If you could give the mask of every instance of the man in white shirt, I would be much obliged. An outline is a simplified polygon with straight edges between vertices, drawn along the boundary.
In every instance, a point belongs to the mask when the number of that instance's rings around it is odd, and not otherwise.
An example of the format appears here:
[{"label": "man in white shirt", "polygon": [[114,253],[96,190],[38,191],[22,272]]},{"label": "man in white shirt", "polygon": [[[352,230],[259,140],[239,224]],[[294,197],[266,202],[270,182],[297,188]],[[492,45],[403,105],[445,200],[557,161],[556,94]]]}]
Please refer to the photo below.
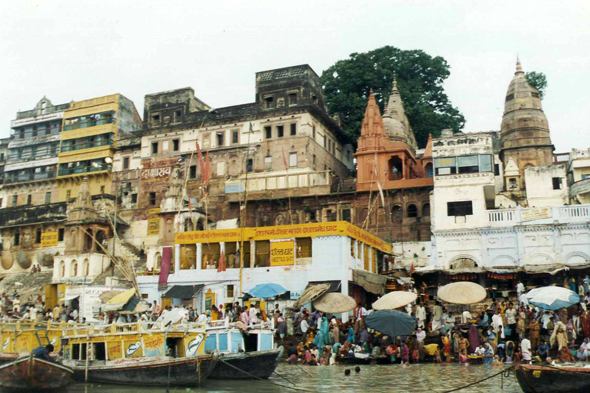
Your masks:
[{"label": "man in white shirt", "polygon": [[510,338],[514,340],[516,336],[516,318],[517,312],[514,308],[512,304],[508,304],[508,309],[505,310],[506,325],[507,323],[509,330],[510,328]]},{"label": "man in white shirt", "polygon": [[416,333],[416,339],[418,342],[422,342],[425,338],[426,336],[426,332],[424,331],[419,327],[418,326]]},{"label": "man in white shirt", "polygon": [[357,334],[363,324],[365,318],[367,314],[367,310],[363,307],[359,305],[354,309],[355,325],[354,330],[355,334]]},{"label": "man in white shirt", "polygon": [[520,298],[522,294],[523,295],[525,291],[525,287],[523,283],[519,281],[517,285],[517,294],[520,302]]},{"label": "man in white shirt", "polygon": [[425,308],[420,304],[418,304],[416,308],[416,314],[417,322],[418,320],[417,326],[422,328],[423,329],[425,328],[426,312]]},{"label": "man in white shirt", "polygon": [[483,356],[485,352],[483,345],[479,345],[476,349],[475,351],[475,355],[478,356]]},{"label": "man in white shirt", "polygon": [[306,319],[307,318],[303,318],[300,325],[302,333],[305,335],[307,332],[309,328],[309,325]]},{"label": "man in white shirt", "polygon": [[462,314],[461,319],[461,323],[463,324],[471,322],[471,321],[473,318],[469,310],[465,310]]},{"label": "man in white shirt", "polygon": [[431,320],[432,326],[432,331],[436,331],[440,329],[442,326],[442,319],[443,311],[442,306],[438,303],[433,307],[432,322]]},{"label": "man in white shirt", "polygon": [[500,310],[498,308],[493,316],[491,326],[496,335],[503,339],[505,338],[504,333],[504,326],[502,318],[500,314]]},{"label": "man in white shirt", "polygon": [[521,342],[522,359],[523,363],[527,364],[530,362],[531,358],[531,344],[528,338],[525,337]]}]

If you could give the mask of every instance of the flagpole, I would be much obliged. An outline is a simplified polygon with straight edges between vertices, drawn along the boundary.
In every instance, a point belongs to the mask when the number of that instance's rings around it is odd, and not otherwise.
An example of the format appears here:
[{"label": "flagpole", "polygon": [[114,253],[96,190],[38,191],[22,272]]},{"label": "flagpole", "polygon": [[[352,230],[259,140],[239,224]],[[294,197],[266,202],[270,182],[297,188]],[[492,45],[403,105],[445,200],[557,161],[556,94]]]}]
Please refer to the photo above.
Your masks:
[{"label": "flagpole", "polygon": [[246,217],[248,181],[248,167],[247,169],[250,147],[250,138],[253,131],[252,128],[252,115],[249,123],[248,140],[247,147],[246,151],[245,162],[246,169],[244,185],[244,196],[243,205],[240,206],[241,211],[240,212],[240,262],[239,285],[239,290],[240,298],[242,293],[243,287],[243,279],[244,257],[244,237],[243,230],[245,222]]}]

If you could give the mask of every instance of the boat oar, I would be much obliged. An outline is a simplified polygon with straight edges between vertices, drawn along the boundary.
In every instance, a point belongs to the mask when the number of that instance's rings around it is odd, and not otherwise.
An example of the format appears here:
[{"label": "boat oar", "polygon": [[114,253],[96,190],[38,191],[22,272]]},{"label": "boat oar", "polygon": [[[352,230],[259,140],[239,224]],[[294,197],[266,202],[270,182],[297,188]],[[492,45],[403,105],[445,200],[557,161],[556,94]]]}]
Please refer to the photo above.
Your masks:
[{"label": "boat oar", "polygon": [[275,371],[273,371],[273,373],[284,379],[288,382],[294,385],[297,385],[291,381],[277,372]]}]

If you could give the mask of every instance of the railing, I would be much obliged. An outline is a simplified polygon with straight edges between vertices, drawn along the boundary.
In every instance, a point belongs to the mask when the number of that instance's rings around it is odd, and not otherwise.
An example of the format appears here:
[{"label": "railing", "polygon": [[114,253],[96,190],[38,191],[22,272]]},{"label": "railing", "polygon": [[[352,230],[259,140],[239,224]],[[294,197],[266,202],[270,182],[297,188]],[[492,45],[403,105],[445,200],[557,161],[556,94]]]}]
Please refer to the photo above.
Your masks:
[{"label": "railing", "polygon": [[35,180],[39,180],[51,178],[55,177],[55,171],[47,171],[49,172],[34,173],[33,178]]},{"label": "railing", "polygon": [[59,127],[54,127],[49,129],[33,131],[28,131],[24,132],[16,131],[11,133],[11,139],[14,140],[33,138],[52,135],[59,134],[61,127],[57,126]]},{"label": "railing", "polygon": [[558,218],[569,218],[590,217],[590,205],[573,205],[569,206],[558,207]]},{"label": "railing", "polygon": [[56,148],[50,150],[46,150],[34,152],[29,152],[21,155],[15,154],[10,154],[8,157],[8,161],[12,162],[20,162],[38,160],[48,158],[56,157],[58,152],[57,146]]},{"label": "railing", "polygon": [[514,210],[495,210],[493,211],[488,211],[489,221],[492,222],[498,222],[515,221],[516,217],[515,212]]},{"label": "railing", "polygon": [[68,168],[60,168],[59,171],[59,176],[64,176],[74,174],[78,174],[99,171],[107,170],[111,167],[108,165],[103,164],[96,167],[89,165],[91,166],[80,166]]},{"label": "railing", "polygon": [[87,128],[100,125],[108,124],[112,124],[116,122],[116,118],[105,118],[107,119],[93,120],[81,121],[67,125],[63,125],[63,131],[67,131],[84,128]]},{"label": "railing", "polygon": [[61,152],[66,152],[92,148],[104,146],[113,144],[113,140],[108,140],[100,141],[84,143],[74,145],[68,144],[64,144],[62,141]]},{"label": "railing", "polygon": [[327,185],[331,185],[330,174],[329,176],[330,171],[318,171],[310,173],[309,172],[278,175],[255,175],[248,178],[248,191],[251,192],[277,190],[293,188],[310,187]]}]

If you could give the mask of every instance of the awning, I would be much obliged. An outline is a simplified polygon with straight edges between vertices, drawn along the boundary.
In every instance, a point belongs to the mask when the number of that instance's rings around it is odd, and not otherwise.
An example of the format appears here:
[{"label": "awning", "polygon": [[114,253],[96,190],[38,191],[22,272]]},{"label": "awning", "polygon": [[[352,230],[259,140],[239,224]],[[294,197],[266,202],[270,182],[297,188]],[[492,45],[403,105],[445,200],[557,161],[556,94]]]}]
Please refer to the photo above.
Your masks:
[{"label": "awning", "polygon": [[163,298],[180,299],[190,299],[200,290],[204,287],[204,284],[198,284],[196,285],[175,285],[164,294]]},{"label": "awning", "polygon": [[80,297],[80,294],[66,294],[63,299],[60,299],[64,301],[69,301]]},{"label": "awning", "polygon": [[107,303],[102,306],[102,311],[117,311],[122,309],[129,301],[133,297],[136,292],[135,287],[128,290],[120,293],[110,299]]},{"label": "awning", "polygon": [[99,297],[102,303],[106,303],[112,299],[114,297],[122,292],[124,292],[120,290],[108,290],[110,291],[106,291],[100,294]]},{"label": "awning", "polygon": [[380,295],[384,293],[385,285],[387,281],[387,277],[372,273],[360,270],[353,269],[353,274],[352,281],[356,284],[363,287],[367,291],[376,294]]}]

